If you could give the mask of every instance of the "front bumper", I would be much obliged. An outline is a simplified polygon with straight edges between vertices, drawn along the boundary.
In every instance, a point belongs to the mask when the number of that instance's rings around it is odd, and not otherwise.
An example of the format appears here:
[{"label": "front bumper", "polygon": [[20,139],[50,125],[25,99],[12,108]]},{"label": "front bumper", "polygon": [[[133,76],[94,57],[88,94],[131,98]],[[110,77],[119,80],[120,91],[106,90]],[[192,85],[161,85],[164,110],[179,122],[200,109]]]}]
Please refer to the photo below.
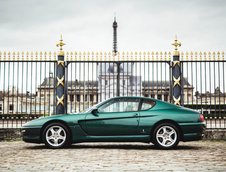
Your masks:
[{"label": "front bumper", "polygon": [[23,141],[31,143],[41,143],[41,137],[40,130],[42,129],[38,128],[27,128],[23,127],[25,128],[21,128],[22,137]]}]

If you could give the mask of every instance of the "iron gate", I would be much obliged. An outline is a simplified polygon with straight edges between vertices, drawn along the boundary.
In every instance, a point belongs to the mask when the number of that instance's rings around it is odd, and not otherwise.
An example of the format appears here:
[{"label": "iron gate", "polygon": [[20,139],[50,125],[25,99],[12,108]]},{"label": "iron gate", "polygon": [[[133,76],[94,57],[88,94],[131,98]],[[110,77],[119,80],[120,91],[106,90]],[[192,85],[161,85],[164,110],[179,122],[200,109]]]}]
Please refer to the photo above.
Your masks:
[{"label": "iron gate", "polygon": [[[180,64],[181,70],[181,105],[203,112],[209,128],[226,128],[225,73],[225,64],[224,53],[182,53],[179,62],[173,62],[171,53],[163,53],[159,52],[153,53],[119,52],[115,57],[111,52],[85,53],[70,52],[65,54],[64,64],[65,68],[65,80],[64,84],[65,105],[65,109],[68,113],[79,112],[99,102],[111,97],[119,96],[140,96],[151,97],[173,103],[173,87],[175,84],[173,78],[172,67],[176,64]],[[56,53],[0,53],[0,122],[1,128],[8,128],[19,127],[26,121],[43,116],[52,115],[56,114],[57,99],[56,89],[61,78],[57,78],[57,71],[59,62]]]}]

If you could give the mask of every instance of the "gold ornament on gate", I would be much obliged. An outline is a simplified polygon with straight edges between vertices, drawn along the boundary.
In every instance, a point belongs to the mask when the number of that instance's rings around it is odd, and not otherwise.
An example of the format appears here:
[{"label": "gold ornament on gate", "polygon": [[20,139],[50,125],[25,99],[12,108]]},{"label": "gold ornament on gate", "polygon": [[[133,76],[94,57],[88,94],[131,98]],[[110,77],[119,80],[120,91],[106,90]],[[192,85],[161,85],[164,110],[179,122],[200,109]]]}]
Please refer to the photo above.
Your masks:
[{"label": "gold ornament on gate", "polygon": [[58,47],[60,47],[60,52],[59,50],[58,55],[63,56],[64,56],[63,46],[66,45],[63,41],[62,36],[61,34],[61,37],[60,42],[55,45]]},{"label": "gold ornament on gate", "polygon": [[60,103],[63,107],[64,105],[64,96],[63,94],[61,98],[60,99],[57,95],[57,107]]},{"label": "gold ornament on gate", "polygon": [[175,36],[175,39],[173,43],[172,44],[174,47],[174,51],[173,55],[175,56],[179,56],[180,54],[178,50],[178,47],[181,47],[181,41],[180,43],[177,39],[177,36]]},{"label": "gold ornament on gate", "polygon": [[175,98],[173,95],[174,104],[179,105],[180,105],[180,101],[181,97]]},{"label": "gold ornament on gate", "polygon": [[173,77],[174,84],[173,87],[175,87],[177,85],[181,86],[180,85],[180,76],[176,79],[177,78]]},{"label": "gold ornament on gate", "polygon": [[57,77],[57,82],[58,80],[57,85],[57,86],[62,85],[64,88],[64,81],[63,83],[64,79],[64,75],[61,79]]}]

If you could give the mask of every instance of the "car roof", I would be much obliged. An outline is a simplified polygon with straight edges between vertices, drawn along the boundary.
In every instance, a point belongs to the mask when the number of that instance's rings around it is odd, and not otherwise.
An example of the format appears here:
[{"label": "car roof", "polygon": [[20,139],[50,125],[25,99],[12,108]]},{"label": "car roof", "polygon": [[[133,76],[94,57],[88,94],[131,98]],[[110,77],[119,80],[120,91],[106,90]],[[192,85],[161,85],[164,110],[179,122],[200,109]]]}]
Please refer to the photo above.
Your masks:
[{"label": "car roof", "polygon": [[114,97],[111,99],[118,98],[134,98],[147,99],[155,101],[159,101],[159,100],[149,97],[135,96],[116,96],[118,97]]},{"label": "car roof", "polygon": [[[168,102],[161,100],[149,97],[135,96],[116,96],[118,97],[114,97],[110,99],[119,98],[137,98],[149,100],[153,100],[151,101],[162,103],[174,106],[174,105]],[[177,107],[176,104],[175,107]]]}]

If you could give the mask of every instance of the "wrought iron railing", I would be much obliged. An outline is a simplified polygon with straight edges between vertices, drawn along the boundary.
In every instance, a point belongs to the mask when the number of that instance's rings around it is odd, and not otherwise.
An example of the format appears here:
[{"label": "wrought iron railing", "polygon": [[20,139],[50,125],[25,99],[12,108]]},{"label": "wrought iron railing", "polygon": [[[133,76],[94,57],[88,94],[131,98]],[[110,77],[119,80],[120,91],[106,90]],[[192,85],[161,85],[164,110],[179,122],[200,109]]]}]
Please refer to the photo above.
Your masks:
[{"label": "wrought iron railing", "polygon": [[[62,108],[65,113],[69,113],[82,111],[88,107],[93,105],[108,98],[118,96],[140,96],[151,97],[174,103],[178,103],[186,107],[201,111],[205,116],[208,128],[226,128],[226,105],[225,64],[224,53],[180,53],[180,58],[176,59],[174,55],[169,52],[119,52],[115,55],[110,52],[100,52],[96,53],[92,52],[69,52],[62,55],[64,58],[60,60],[56,53],[0,53],[0,127],[5,127],[10,128],[15,127],[19,127],[26,121],[42,116],[53,115],[57,113],[57,107]],[[176,92],[174,87],[181,88],[180,97],[175,97],[174,93]],[[65,73],[62,77],[58,75],[59,65],[61,65]],[[180,79],[175,74],[175,67],[177,64],[181,73],[179,73]],[[56,91],[57,87],[61,87],[61,95]]]}]

